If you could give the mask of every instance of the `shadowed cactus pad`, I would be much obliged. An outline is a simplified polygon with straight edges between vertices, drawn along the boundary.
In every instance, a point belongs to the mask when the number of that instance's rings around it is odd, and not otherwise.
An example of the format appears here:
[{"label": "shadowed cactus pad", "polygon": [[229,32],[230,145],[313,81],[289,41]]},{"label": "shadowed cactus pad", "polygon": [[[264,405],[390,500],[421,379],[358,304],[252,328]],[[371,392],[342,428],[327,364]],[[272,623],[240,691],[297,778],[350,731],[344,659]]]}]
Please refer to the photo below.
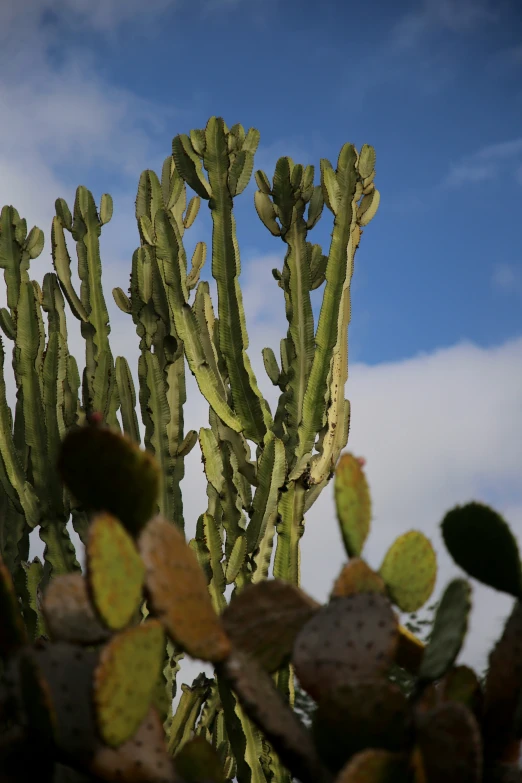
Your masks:
[{"label": "shadowed cactus pad", "polygon": [[62,444],[58,466],[64,482],[79,503],[89,511],[105,511],[116,517],[132,535],[137,535],[144,525],[156,512],[159,488],[159,471],[156,461],[151,453],[141,449],[127,437],[93,424],[68,433]]},{"label": "shadowed cactus pad", "polygon": [[514,721],[522,693],[522,603],[516,602],[504,628],[502,635],[490,655],[485,687],[484,712],[484,723],[486,731],[486,752],[493,757],[501,756],[516,739]]},{"label": "shadowed cactus pad", "polygon": [[85,579],[80,573],[74,573],[56,576],[50,583],[43,597],[42,608],[46,624],[50,637],[55,640],[88,644],[95,644],[104,642],[109,638],[110,632],[100,621],[96,615],[91,604]]},{"label": "shadowed cactus pad", "polygon": [[154,613],[161,621],[172,640],[193,657],[213,662],[223,660],[230,652],[230,643],[212,604],[205,576],[193,552],[186,543],[182,533],[171,523],[159,517],[150,521],[139,538],[139,548],[146,570],[146,586]]},{"label": "shadowed cactus pad", "polygon": [[406,669],[413,674],[417,673],[422,662],[425,648],[425,644],[404,626],[399,626],[399,635],[398,644],[395,662],[401,667]]},{"label": "shadowed cactus pad", "polygon": [[398,537],[389,549],[385,556],[379,572],[386,584],[389,596],[402,612],[413,612],[422,607],[432,594],[435,584],[437,572],[436,554],[430,541],[420,531],[410,531]]},{"label": "shadowed cactus pad", "polygon": [[336,581],[332,590],[332,596],[346,596],[358,593],[373,593],[386,594],[386,586],[382,577],[371,569],[364,560],[357,558],[353,558],[342,569]]},{"label": "shadowed cactus pad", "polygon": [[371,513],[371,503],[368,485],[361,463],[351,453],[346,453],[341,456],[335,472],[334,488],[337,513],[345,548],[349,557],[360,556],[370,529]]},{"label": "shadowed cactus pad", "polygon": [[420,762],[426,783],[479,783],[482,778],[483,762],[480,730],[476,718],[464,705],[455,703],[444,703],[420,716],[417,722],[417,742],[420,753]]},{"label": "shadowed cactus pad", "polygon": [[176,774],[171,759],[166,750],[164,729],[160,718],[156,710],[151,707],[132,738],[117,748],[112,748],[99,744],[90,766],[91,772],[102,777],[110,783],[182,783]]},{"label": "shadowed cactus pad", "polygon": [[27,642],[27,634],[25,626],[20,610],[18,600],[10,572],[0,556],[0,658],[10,655]]},{"label": "shadowed cactus pad", "polygon": [[141,601],[145,570],[133,539],[117,519],[108,514],[98,514],[90,525],[86,550],[87,578],[94,606],[105,624],[112,630],[118,630],[126,626],[138,609]]},{"label": "shadowed cactus pad", "polygon": [[346,597],[333,598],[328,605],[322,607],[302,629],[296,639],[292,660],[301,685],[314,699],[319,700],[323,692],[332,688],[382,675],[388,671],[396,653],[398,638],[397,620],[387,598],[376,594],[359,594]]},{"label": "shadowed cactus pad", "polygon": [[195,736],[183,745],[182,749],[174,756],[174,767],[177,773],[185,783],[227,783],[220,757],[216,749],[201,736]]},{"label": "shadowed cactus pad", "polygon": [[161,670],[165,638],[163,629],[159,621],[149,620],[142,624],[119,633],[103,648],[94,677],[94,697],[97,721],[102,738],[109,746],[116,747],[131,738],[147,713],[151,704],[153,691]]},{"label": "shadowed cactus pad", "polygon": [[468,618],[471,607],[471,587],[467,581],[460,579],[455,579],[447,587],[438,606],[430,640],[425,649],[419,675],[421,679],[434,681],[440,678],[450,669],[459,653],[465,638],[468,626]]},{"label": "shadowed cactus pad", "polygon": [[98,657],[94,650],[84,650],[76,646],[63,642],[58,642],[31,649],[24,653],[34,662],[41,672],[49,690],[52,706],[56,719],[55,742],[63,752],[85,763],[92,757],[97,740],[97,735],[92,704],[92,680]]},{"label": "shadowed cactus pad", "polygon": [[253,656],[262,667],[271,672],[275,671],[290,659],[295,639],[299,631],[318,609],[320,605],[298,588],[281,580],[264,580],[256,584],[248,586],[239,593],[222,614],[223,625],[234,647]]},{"label": "shadowed cactus pad", "polygon": [[440,682],[439,692],[442,701],[451,701],[461,703],[468,708],[477,716],[481,716],[483,704],[483,694],[478,676],[474,671],[465,665],[453,667]]},{"label": "shadowed cactus pad", "polygon": [[398,783],[409,779],[408,759],[403,755],[382,750],[370,749],[356,754],[342,770],[336,779],[336,783]]},{"label": "shadowed cactus pad", "polygon": [[447,513],[442,522],[442,533],[446,547],[456,563],[471,576],[495,589],[508,593],[520,599],[522,595],[522,570],[517,543],[507,523],[499,514],[484,504],[472,502],[464,506],[458,506]]},{"label": "shadowed cactus pad", "polygon": [[318,751],[322,759],[332,771],[337,772],[348,760],[351,756],[369,747],[395,751],[407,749],[411,732],[408,701],[399,688],[383,679],[345,685],[331,689],[319,697],[318,707],[313,716],[312,731]]}]

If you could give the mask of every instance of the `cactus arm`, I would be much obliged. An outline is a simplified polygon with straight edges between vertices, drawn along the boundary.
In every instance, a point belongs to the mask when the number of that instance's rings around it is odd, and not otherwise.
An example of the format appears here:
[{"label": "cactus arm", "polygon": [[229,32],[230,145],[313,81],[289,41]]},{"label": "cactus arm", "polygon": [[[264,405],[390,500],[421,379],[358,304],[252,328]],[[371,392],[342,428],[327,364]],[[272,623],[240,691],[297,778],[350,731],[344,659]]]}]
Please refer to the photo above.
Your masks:
[{"label": "cactus arm", "polygon": [[313,484],[320,484],[333,470],[341,451],[346,444],[348,435],[347,426],[349,419],[349,402],[344,399],[344,391],[348,375],[348,346],[347,342],[348,324],[350,317],[350,290],[346,288],[343,297],[344,301],[341,309],[342,315],[342,323],[339,330],[339,338],[333,352],[329,390],[329,404],[324,436],[321,441],[318,455],[312,458],[310,470],[310,479]]},{"label": "cactus arm", "polygon": [[304,217],[304,210],[312,194],[313,166],[304,172],[302,166],[293,164],[290,158],[280,158],[276,165],[272,190],[274,205],[282,226],[281,236],[287,247],[280,283],[285,295],[286,315],[289,324],[286,342],[289,360],[286,373],[285,394],[286,425],[289,436],[286,443],[287,458],[292,461],[297,439],[298,427],[301,422],[304,396],[314,354],[314,325],[310,294],[311,287],[310,268],[306,238],[308,229]]},{"label": "cactus arm", "polygon": [[257,473],[259,484],[253,499],[253,512],[247,528],[247,553],[252,554],[260,546],[267,530],[268,521],[273,515],[278,503],[280,490],[284,483],[286,472],[286,464],[284,448],[282,441],[275,437],[270,431],[265,438],[264,448],[260,457],[259,466]]},{"label": "cactus arm", "polygon": [[38,523],[39,514],[37,498],[32,486],[26,479],[25,472],[14,442],[12,432],[12,423],[9,408],[6,397],[6,389],[4,377],[4,365],[5,355],[2,341],[0,337],[0,454],[1,458],[0,473],[0,480],[5,493],[9,498],[15,509],[23,510],[28,524],[33,529]]},{"label": "cactus arm", "polygon": [[121,412],[123,429],[124,433],[133,439],[137,444],[141,443],[140,435],[136,413],[136,395],[133,380],[127,360],[123,357],[116,357],[116,379],[121,406]]},{"label": "cactus arm", "polygon": [[87,313],[73,286],[71,276],[71,260],[67,248],[65,240],[63,223],[59,217],[55,216],[53,219],[51,232],[52,250],[54,265],[63,292],[74,315],[81,321],[87,321],[88,317]]},{"label": "cactus arm", "polygon": [[[230,382],[235,411],[243,425],[246,437],[257,443],[261,441],[271,421],[269,409],[259,390],[247,355],[248,341],[242,297],[238,279],[240,272],[240,261],[233,212],[233,196],[231,189],[230,176],[236,177],[230,159],[224,125],[221,119],[213,117],[208,122],[205,135],[206,142],[204,161],[208,173],[212,197],[209,202],[213,223],[212,258],[212,273],[217,283],[219,324],[219,346],[224,358]],[[244,164],[244,173],[239,177],[249,179],[247,159],[252,154],[249,149]],[[232,188],[236,190],[237,182]]]},{"label": "cactus arm", "polygon": [[299,441],[296,454],[298,461],[312,452],[316,434],[324,424],[325,401],[328,393],[327,385],[333,350],[339,338],[339,328],[342,323],[341,308],[344,290],[350,283],[353,261],[354,228],[356,221],[357,154],[353,145],[345,144],[340,153],[336,173],[327,161],[321,160],[322,187],[326,203],[334,213],[335,217],[329,256],[326,272],[326,285],[315,338],[316,348],[303,402],[303,417],[299,429]]},{"label": "cactus arm", "polygon": [[223,708],[227,733],[237,766],[237,777],[238,783],[265,783],[266,779],[259,760],[262,752],[259,735],[254,727],[245,715],[237,699],[222,677],[218,677],[218,686]]},{"label": "cactus arm", "polygon": [[300,584],[300,560],[299,543],[304,531],[304,507],[306,495],[306,490],[301,482],[290,481],[287,487],[287,491],[282,493],[279,505],[279,512],[280,518],[276,527],[278,535],[273,571],[274,577],[288,581],[297,586]]},{"label": "cactus arm", "polygon": [[154,225],[157,238],[156,250],[159,264],[168,288],[170,306],[176,330],[183,341],[189,366],[196,379],[201,392],[222,419],[233,429],[237,431],[241,429],[240,421],[220,395],[217,380],[211,368],[207,363],[201,342],[196,316],[187,301],[186,282],[179,264],[179,244],[175,229],[164,210],[158,210]]}]

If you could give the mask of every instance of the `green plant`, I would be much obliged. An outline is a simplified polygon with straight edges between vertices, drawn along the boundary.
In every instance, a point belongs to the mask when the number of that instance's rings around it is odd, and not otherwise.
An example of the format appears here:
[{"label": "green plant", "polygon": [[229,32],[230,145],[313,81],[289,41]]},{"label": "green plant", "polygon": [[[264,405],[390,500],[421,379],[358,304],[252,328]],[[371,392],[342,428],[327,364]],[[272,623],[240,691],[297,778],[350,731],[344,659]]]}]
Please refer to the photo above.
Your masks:
[{"label": "green plant", "polygon": [[[102,286],[100,237],[113,212],[112,198],[104,193],[97,208],[91,191],[80,185],[72,212],[63,198],[58,198],[50,236],[54,273],[45,276],[42,287],[30,277],[30,261],[41,254],[45,238],[38,227],[30,231],[13,206],[4,206],[0,218],[0,262],[7,288],[7,307],[0,310],[0,327],[13,345],[13,366],[17,392],[14,414],[8,406],[3,372],[4,348],[0,342],[0,552],[16,588],[29,643],[47,634],[39,600],[57,578],[80,574],[80,567],[67,528],[69,517],[83,544],[88,547],[91,516],[100,510],[114,515],[136,539],[154,511],[184,530],[181,487],[185,457],[199,440],[207,482],[208,505],[199,518],[191,547],[205,573],[214,610],[224,610],[226,585],[234,585],[235,594],[267,577],[275,544],[274,577],[299,585],[299,544],[304,528],[304,516],[328,482],[348,436],[350,408],[343,391],[347,377],[347,330],[350,319],[350,284],[362,230],[378,211],[379,193],[375,186],[375,152],[371,146],[343,145],[335,170],[327,160],[321,160],[320,184],[314,184],[314,167],[295,164],[288,156],[278,159],[272,182],[263,171],[256,171],[255,209],[266,228],[283,242],[286,252],[282,269],[272,271],[285,302],[288,330],[280,345],[280,363],[270,348],[263,349],[265,371],[281,395],[273,413],[260,391],[247,353],[248,339],[239,279],[240,261],[232,204],[250,182],[260,133],[212,117],[205,127],[175,137],[159,177],[150,169],[141,175],[135,204],[140,244],[133,254],[129,291],[116,287],[112,293],[119,308],[132,318],[139,340],[139,402],[146,452],[118,450],[117,430],[122,431],[138,446],[140,438],[133,377],[126,359],[112,355],[108,312]],[[172,751],[193,731],[200,710],[222,714],[216,682],[184,692],[176,716],[170,710],[182,651],[169,639],[162,666],[164,719]],[[258,754],[263,739],[238,707],[233,733],[250,775],[260,780],[284,776],[268,753]],[[211,271],[217,287],[217,312],[211,300],[207,280],[199,280],[208,250],[198,241],[189,266],[183,238],[195,221],[202,199],[208,203],[213,223]],[[185,361],[209,407],[209,427],[184,432]],[[79,323],[85,346],[85,365],[81,373],[67,343],[66,304]],[[328,255],[308,236],[323,214],[324,203],[335,219]],[[44,559],[29,562],[29,533],[36,528],[45,544]],[[292,670],[283,667],[277,674],[277,686],[287,700],[293,701]],[[315,329],[310,293],[324,285],[324,297]],[[95,426],[83,442],[85,421],[111,427],[102,449]],[[75,242],[80,288],[74,282],[68,242]],[[90,475],[74,464],[74,453],[90,458]],[[65,490],[54,470],[64,440],[60,468]],[[80,582],[65,583],[79,597]],[[159,464],[159,478],[151,467],[151,454]],[[112,630],[121,617],[107,619]],[[187,198],[187,185],[196,195]]]},{"label": "green plant", "polygon": [[[243,730],[260,730],[257,761],[264,775],[281,776],[290,772],[303,783],[354,783],[360,781],[506,781],[519,780],[521,677],[522,611],[519,599],[491,656],[484,689],[469,667],[454,665],[467,630],[471,589],[465,579],[453,579],[440,599],[429,641],[425,646],[400,625],[394,606],[404,596],[387,554],[379,575],[359,557],[350,559],[335,582],[329,602],[320,607],[300,589],[283,580],[264,580],[244,587],[221,614],[215,610],[204,572],[178,528],[158,515],[131,533],[116,517],[101,510],[95,514],[88,530],[86,572],[57,576],[44,592],[41,609],[52,639],[30,644],[9,570],[0,562],[1,657],[4,663],[0,704],[0,779],[14,783],[37,776],[45,781],[131,781],[135,783],[222,783],[233,778],[250,781],[253,762]],[[465,549],[466,566],[476,574],[489,547],[487,578],[492,587],[515,584],[517,546],[502,518],[486,506],[472,503],[448,512],[441,527],[450,552],[460,564],[461,544],[475,513],[478,520],[471,554]],[[166,732],[159,717],[165,706],[157,689],[163,660],[164,633],[177,648],[214,664],[215,678],[198,677],[190,688],[185,686],[174,731]],[[291,661],[302,686],[318,703],[309,729],[304,727],[281,694],[273,677]],[[341,525],[359,524],[356,503],[348,513],[338,493],[367,490],[364,473],[345,469],[356,458],[345,453],[336,478]],[[425,541],[418,545],[425,562],[409,559],[408,575],[421,600],[433,561]],[[90,424],[75,455],[86,471],[96,467],[92,450],[80,448],[90,439],[114,445],[115,434]],[[409,696],[388,680],[392,665],[409,656],[416,682]],[[122,461],[131,477],[136,447],[119,436],[119,458],[126,449],[129,458]],[[397,539],[409,554],[417,536]],[[390,549],[394,561],[405,567],[396,542]],[[490,547],[498,529],[504,531],[500,549]],[[127,499],[121,498],[116,513],[125,512]],[[514,573],[505,574],[505,563],[510,563]],[[408,590],[406,601],[413,602],[414,591]],[[146,618],[139,609],[146,598]],[[109,493],[110,474],[103,481]]]}]

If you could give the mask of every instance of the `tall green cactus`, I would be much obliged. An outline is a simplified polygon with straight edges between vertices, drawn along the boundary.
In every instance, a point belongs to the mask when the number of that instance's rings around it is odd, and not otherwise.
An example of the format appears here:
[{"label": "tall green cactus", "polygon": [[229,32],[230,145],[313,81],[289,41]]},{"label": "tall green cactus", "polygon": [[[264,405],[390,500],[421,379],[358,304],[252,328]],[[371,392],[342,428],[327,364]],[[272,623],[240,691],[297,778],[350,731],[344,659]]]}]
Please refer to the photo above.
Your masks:
[{"label": "tall green cactus", "polygon": [[[214,609],[224,610],[226,585],[234,585],[234,594],[268,576],[274,542],[276,546],[273,575],[299,585],[299,544],[304,528],[304,516],[328,482],[348,437],[350,406],[343,393],[347,377],[347,337],[354,258],[363,229],[377,211],[380,196],[374,185],[375,150],[365,144],[359,154],[351,143],[343,145],[336,168],[322,159],[320,184],[314,184],[314,167],[294,163],[288,156],[278,159],[272,183],[264,172],[256,171],[255,209],[266,228],[287,245],[283,268],[272,272],[284,296],[288,329],[280,347],[280,366],[270,347],[263,350],[264,367],[281,396],[273,413],[260,391],[248,354],[249,343],[239,278],[241,269],[233,205],[251,179],[260,133],[212,117],[205,128],[175,137],[159,178],[152,170],[141,175],[135,204],[140,243],[133,255],[129,290],[114,288],[113,297],[120,310],[132,317],[139,340],[139,401],[146,449],[154,454],[162,475],[157,511],[184,530],[181,486],[185,457],[199,440],[207,482],[207,508],[202,508],[191,547],[205,573]],[[57,199],[51,234],[54,273],[45,276],[43,290],[29,276],[29,262],[43,249],[43,234],[37,227],[29,233],[13,207],[3,207],[0,225],[0,264],[5,270],[8,307],[0,310],[0,327],[14,344],[13,365],[17,389],[15,416],[11,415],[0,373],[0,479],[3,488],[0,551],[12,574],[33,639],[44,627],[37,598],[50,577],[80,568],[65,526],[70,515],[81,540],[86,543],[90,516],[78,500],[60,486],[53,471],[61,439],[96,411],[112,429],[122,429],[136,444],[140,442],[135,389],[128,361],[111,353],[109,316],[102,288],[101,231],[112,215],[112,199],[105,193],[97,210],[91,191],[79,186],[72,215],[64,199]],[[219,742],[230,769],[241,780],[287,779],[283,769],[220,676],[210,686],[183,693],[177,715],[164,714],[173,749],[195,729]],[[213,223],[211,269],[217,288],[217,308],[212,304],[208,281],[199,279],[208,252],[204,242],[197,242],[189,269],[183,242],[198,213],[201,199],[208,202]],[[185,360],[210,408],[208,426],[184,433],[183,409],[186,399]],[[80,326],[85,345],[85,365],[81,380],[74,358],[68,353],[64,297]],[[335,217],[329,254],[307,237],[321,216],[325,204]],[[181,652],[169,640],[163,673],[168,702],[173,694]],[[30,530],[39,525],[45,545],[44,562],[27,563]],[[66,232],[74,238],[81,286],[78,294],[73,284]],[[287,668],[276,675],[279,689],[292,700],[292,675]],[[311,292],[325,284],[318,324],[314,326]],[[187,185],[197,194],[187,200]]]}]

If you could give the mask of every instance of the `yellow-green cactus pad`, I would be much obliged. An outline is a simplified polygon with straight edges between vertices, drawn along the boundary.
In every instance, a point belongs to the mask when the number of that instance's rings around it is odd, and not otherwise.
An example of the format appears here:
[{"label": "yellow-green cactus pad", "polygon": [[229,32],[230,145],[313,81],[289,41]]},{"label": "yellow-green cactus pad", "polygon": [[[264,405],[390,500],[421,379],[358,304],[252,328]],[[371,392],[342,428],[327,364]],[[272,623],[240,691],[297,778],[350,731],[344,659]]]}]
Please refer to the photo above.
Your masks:
[{"label": "yellow-green cactus pad", "polygon": [[222,615],[223,626],[234,647],[253,656],[264,669],[270,672],[276,671],[290,658],[296,637],[301,628],[321,606],[297,587],[278,579],[267,579],[243,589],[226,608]]},{"label": "yellow-green cactus pad", "polygon": [[344,566],[337,579],[332,590],[331,596],[346,596],[358,593],[373,593],[386,594],[386,587],[382,577],[371,569],[364,560],[357,558],[353,558]]},{"label": "yellow-green cactus pad", "polygon": [[80,573],[57,575],[52,579],[43,596],[42,609],[47,629],[51,639],[92,645],[104,642],[110,637],[110,632],[100,621],[94,611],[89,598],[86,580]]},{"label": "yellow-green cactus pad", "polygon": [[161,621],[172,640],[194,658],[214,662],[222,660],[230,654],[230,642],[213,607],[205,576],[194,553],[187,544],[180,530],[172,523],[158,517],[148,523],[139,538],[139,548],[146,570],[146,586],[153,612]]},{"label": "yellow-green cactus pad", "polygon": [[442,533],[446,547],[457,565],[467,572],[470,576],[497,590],[502,591],[521,599],[522,595],[522,568],[517,543],[507,523],[497,512],[483,504],[472,502],[462,507],[458,506],[447,513],[442,522]]},{"label": "yellow-green cactus pad", "polygon": [[91,425],[69,432],[63,440],[59,458],[58,467],[63,480],[78,502],[91,511],[104,511],[116,516],[132,535],[137,535],[144,525],[156,512],[160,478],[159,468],[155,459],[150,453],[141,449],[126,436],[94,425]]},{"label": "yellow-green cactus pad", "polygon": [[128,624],[139,607],[142,598],[145,570],[134,541],[130,535],[115,517],[106,513],[97,515],[90,526],[86,550],[87,579],[94,606],[105,625],[112,630],[119,630]]},{"label": "yellow-green cactus pad", "polygon": [[341,456],[335,472],[334,487],[335,500],[340,527],[346,551],[349,557],[355,557],[360,555],[370,529],[371,513],[371,502],[368,484],[360,461],[350,453],[346,453]]},{"label": "yellow-green cactus pad", "polygon": [[132,738],[116,748],[109,747],[100,743],[89,765],[89,770],[92,774],[109,783],[167,783],[180,783],[179,778],[175,772],[173,763],[166,749],[165,736],[162,722],[156,710],[151,707]]},{"label": "yellow-green cactus pad", "polygon": [[390,598],[402,612],[414,612],[424,605],[431,595],[434,589],[437,573],[437,564],[435,551],[430,541],[420,531],[410,531],[398,537],[389,549],[385,556],[379,572],[385,582]]},{"label": "yellow-green cactus pad", "polygon": [[429,781],[448,781],[448,783],[481,783],[483,768],[483,758],[481,732],[476,718],[463,704],[446,702],[418,716],[416,737],[422,760],[423,766]]},{"label": "yellow-green cactus pad", "polygon": [[319,755],[332,772],[336,773],[345,765],[351,756],[370,747],[394,751],[403,751],[407,749],[411,729],[409,715],[409,707],[407,699],[399,687],[383,679],[376,679],[333,688],[322,694],[318,706],[313,715],[312,732]]},{"label": "yellow-green cactus pad", "polygon": [[398,637],[397,619],[386,597],[376,594],[361,593],[332,599],[329,604],[321,608],[301,630],[295,642],[292,659],[296,674],[302,686],[317,701],[325,691],[347,684],[374,678],[387,672],[396,656]]},{"label": "yellow-green cactus pad", "polygon": [[10,572],[0,556],[0,658],[7,657],[27,643],[27,635],[25,625],[21,614],[17,597]]},{"label": "yellow-green cactus pad", "polygon": [[369,749],[355,755],[341,771],[336,779],[336,783],[397,783],[397,781],[405,781],[409,779],[408,759],[402,754],[393,753],[385,750]]},{"label": "yellow-green cactus pad", "polygon": [[184,783],[226,783],[226,778],[221,760],[216,749],[201,736],[196,736],[186,742],[174,758],[174,768]]},{"label": "yellow-green cactus pad", "polygon": [[254,724],[259,727],[285,766],[291,769],[296,777],[303,783],[315,783],[326,778],[323,767],[310,740],[309,734],[290,707],[282,698],[276,688],[272,677],[258,665],[256,661],[241,652],[233,652],[224,662],[218,665],[217,670],[218,675],[224,678],[237,697],[246,714]]},{"label": "yellow-green cactus pad", "polygon": [[137,730],[150,708],[154,689],[162,667],[165,644],[164,632],[161,623],[155,620],[149,620],[142,624],[128,629],[118,634],[103,648],[94,677],[94,699],[96,710],[96,716],[100,734],[106,744],[112,747],[117,747],[131,738]]},{"label": "yellow-green cactus pad", "polygon": [[438,605],[429,642],[426,647],[419,673],[421,679],[427,681],[436,681],[449,671],[461,649],[467,631],[469,614],[471,609],[471,588],[468,582],[462,579],[455,579],[447,587]]}]

